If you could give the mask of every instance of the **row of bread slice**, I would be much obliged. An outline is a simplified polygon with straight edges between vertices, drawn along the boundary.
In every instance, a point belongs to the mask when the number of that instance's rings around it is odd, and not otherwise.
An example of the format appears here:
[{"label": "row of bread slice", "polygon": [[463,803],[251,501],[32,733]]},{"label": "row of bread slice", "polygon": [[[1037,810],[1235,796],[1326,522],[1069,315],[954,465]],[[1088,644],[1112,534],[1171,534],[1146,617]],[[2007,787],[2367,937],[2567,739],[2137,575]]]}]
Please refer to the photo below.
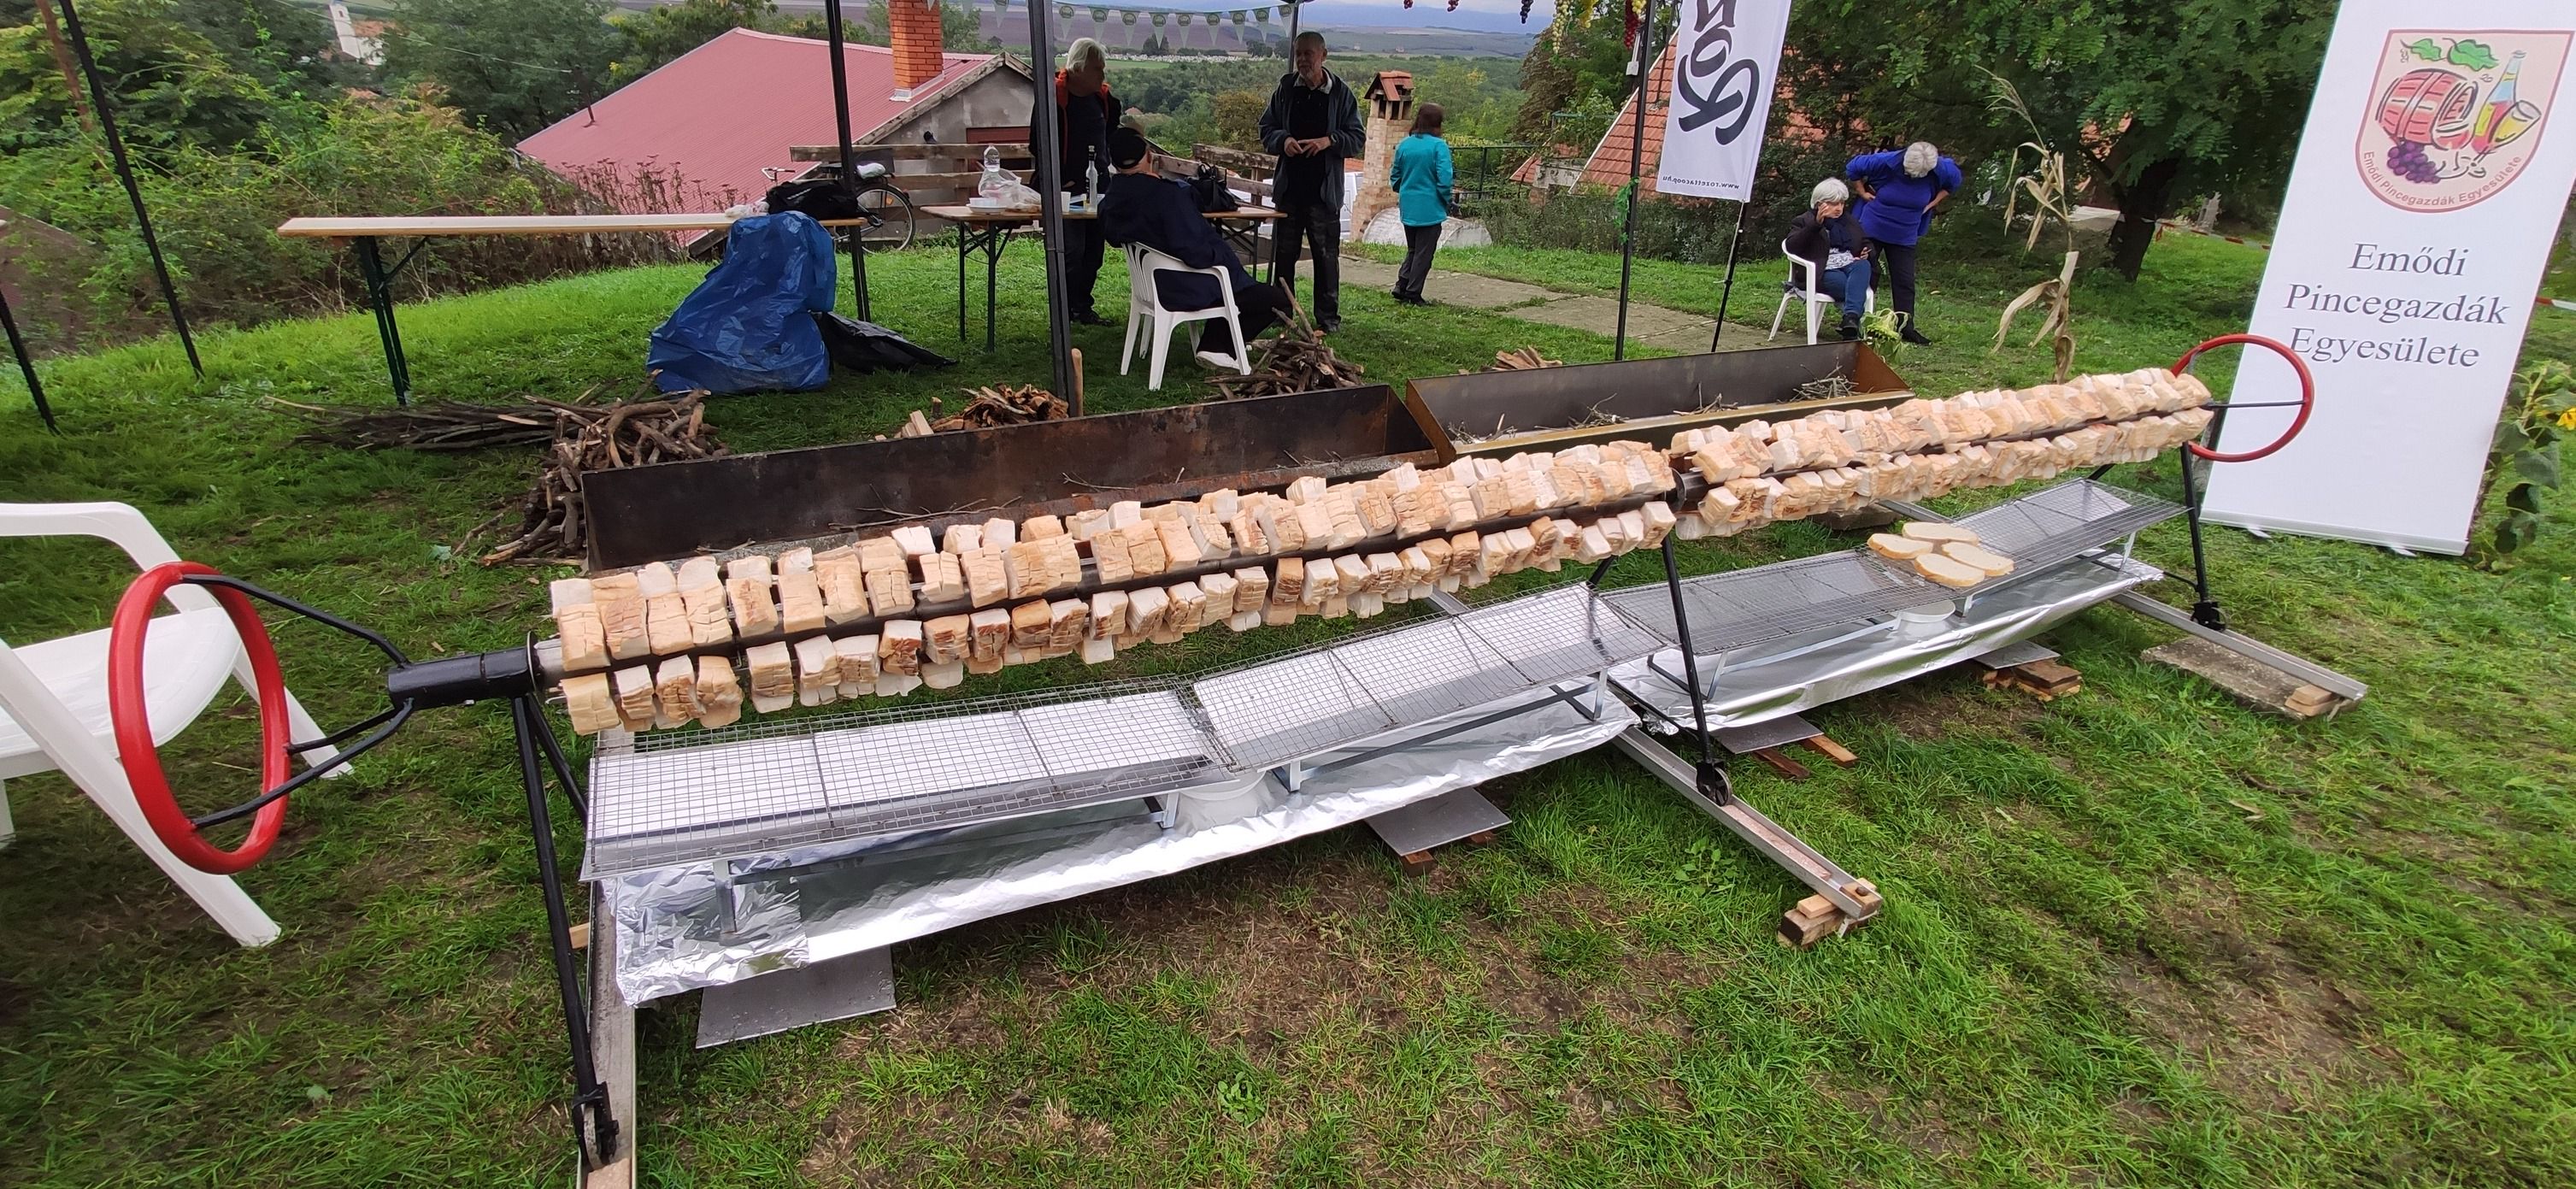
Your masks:
[{"label": "row of bread slice", "polygon": [[1938,522],[1908,522],[1896,533],[1872,534],[1866,546],[1880,557],[1909,564],[1917,573],[1941,585],[1964,589],[2011,572],[2015,568],[2012,559],[1984,546],[1974,531],[1958,524]]},{"label": "row of bread slice", "polygon": [[1426,472],[1408,463],[1369,479],[1338,484],[1306,476],[1277,493],[1220,491],[1151,506],[1128,500],[1073,514],[952,524],[935,538],[927,526],[909,526],[828,549],[745,555],[720,565],[707,556],[551,584],[551,602],[565,673],[588,672],[623,662],[713,648],[739,639],[804,635],[829,627],[904,617],[918,608],[964,602],[977,609],[1216,565],[1231,559],[1331,551],[1460,531],[1495,520],[1586,508],[1671,492],[1678,482],[1666,456],[1643,443],[1619,442],[1497,460],[1472,457]]},{"label": "row of bread slice", "polygon": [[[1191,633],[1221,625],[1237,632],[1309,618],[1373,617],[1387,606],[1476,585],[1525,569],[1558,570],[1564,561],[1593,562],[1661,544],[1678,521],[1668,504],[1657,500],[1585,523],[1547,515],[1510,530],[1435,535],[1385,550],[1314,558],[1287,557],[1172,583],[1093,592],[1087,597],[1042,598],[932,618],[884,620],[866,634],[820,634],[752,646],[744,652],[750,707],[763,712],[958,685],[969,675],[1071,654],[1096,665],[1142,643],[1177,643]],[[713,655],[647,660],[607,672],[567,676],[562,683],[575,730],[669,728],[691,720],[712,728],[737,721],[746,697],[730,662]]]},{"label": "row of bread slice", "polygon": [[2145,415],[2118,422],[2086,425],[2054,436],[1970,444],[1942,452],[1884,456],[1865,463],[1774,476],[1740,477],[1711,485],[1693,513],[1684,517],[1677,534],[1683,539],[1734,535],[1769,523],[1857,509],[1879,501],[1932,499],[1956,490],[2005,485],[2111,463],[2142,461],[2200,436],[2212,415],[2208,409],[2189,409],[2178,413]]},{"label": "row of bread slice", "polygon": [[1914,398],[1884,409],[1832,409],[1777,423],[1757,420],[1730,427],[1703,427],[1680,431],[1672,440],[1673,452],[1687,457],[1707,482],[1844,466],[1888,455],[1915,453],[1997,439],[2058,434],[2092,424],[2197,409],[2211,398],[2199,379],[2152,368],[2120,375],[2087,375],[2068,382],[2020,390],[1971,392],[1944,399]]}]

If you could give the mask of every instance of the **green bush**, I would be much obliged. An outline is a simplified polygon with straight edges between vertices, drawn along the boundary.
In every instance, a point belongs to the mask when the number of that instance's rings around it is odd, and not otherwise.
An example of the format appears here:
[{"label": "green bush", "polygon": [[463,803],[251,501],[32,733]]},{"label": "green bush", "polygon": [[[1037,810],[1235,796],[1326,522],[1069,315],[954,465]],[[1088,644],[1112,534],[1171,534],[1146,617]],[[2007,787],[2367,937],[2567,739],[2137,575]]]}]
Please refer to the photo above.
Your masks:
[{"label": "green bush", "polygon": [[[491,134],[466,126],[453,110],[415,103],[340,102],[309,109],[310,119],[273,122],[236,152],[187,145],[137,162],[137,174],[192,321],[246,325],[293,314],[341,309],[363,301],[363,287],[348,256],[325,241],[279,238],[274,229],[289,216],[534,214],[599,209],[581,191],[521,158]],[[0,155],[0,202],[100,246],[81,275],[32,278],[58,293],[76,293],[99,326],[131,325],[134,313],[158,310],[159,296],[130,209],[101,147],[91,141]],[[446,239],[416,258],[399,277],[404,297],[518,283],[574,270],[671,258],[675,247],[659,235]]]}]

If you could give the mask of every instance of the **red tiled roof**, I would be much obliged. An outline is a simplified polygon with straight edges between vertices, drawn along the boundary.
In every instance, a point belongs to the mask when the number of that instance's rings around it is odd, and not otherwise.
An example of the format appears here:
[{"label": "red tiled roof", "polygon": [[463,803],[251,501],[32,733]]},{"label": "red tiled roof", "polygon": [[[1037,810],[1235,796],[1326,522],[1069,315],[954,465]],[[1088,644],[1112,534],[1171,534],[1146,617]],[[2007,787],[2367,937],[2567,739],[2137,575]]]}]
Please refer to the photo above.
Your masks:
[{"label": "red tiled roof", "polygon": [[[697,209],[705,204],[756,200],[770,185],[761,168],[782,167],[798,174],[811,166],[790,160],[790,146],[833,143],[836,131],[827,42],[734,28],[518,143],[519,150],[569,178],[623,182],[601,196],[639,214],[649,207]],[[845,45],[851,124],[857,142],[929,103],[992,57],[984,54],[944,54],[942,72],[906,101],[896,100],[893,52],[883,46]],[[681,179],[685,190],[654,203],[633,192],[632,179],[644,167]]]}]

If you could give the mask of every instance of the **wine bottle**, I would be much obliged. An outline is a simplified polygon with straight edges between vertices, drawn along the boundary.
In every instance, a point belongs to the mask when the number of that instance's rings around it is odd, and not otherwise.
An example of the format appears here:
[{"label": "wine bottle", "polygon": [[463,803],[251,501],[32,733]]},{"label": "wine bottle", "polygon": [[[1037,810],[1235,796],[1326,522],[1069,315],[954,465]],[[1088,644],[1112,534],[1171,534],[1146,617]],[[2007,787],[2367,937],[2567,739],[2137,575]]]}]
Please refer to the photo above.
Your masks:
[{"label": "wine bottle", "polygon": [[2518,73],[2527,54],[2517,51],[2511,57],[2502,75],[2490,93],[2487,102],[2475,122],[2470,142],[2474,152],[2482,156],[2492,150],[2498,139],[2498,130],[2517,101]]}]

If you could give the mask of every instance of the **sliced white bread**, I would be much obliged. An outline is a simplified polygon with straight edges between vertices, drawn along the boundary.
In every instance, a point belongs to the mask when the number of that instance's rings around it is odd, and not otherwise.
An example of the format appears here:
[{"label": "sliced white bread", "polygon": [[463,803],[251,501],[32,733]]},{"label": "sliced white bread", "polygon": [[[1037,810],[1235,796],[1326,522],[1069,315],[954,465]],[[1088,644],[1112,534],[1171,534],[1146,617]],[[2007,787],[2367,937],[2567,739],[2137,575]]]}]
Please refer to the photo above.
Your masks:
[{"label": "sliced white bread", "polygon": [[1913,564],[1919,573],[1938,584],[1954,588],[1968,588],[1983,582],[1987,576],[1983,571],[1938,553],[1928,553],[1913,559]]},{"label": "sliced white bread", "polygon": [[1978,543],[1980,539],[1974,531],[1955,524],[1943,522],[1908,522],[1901,527],[1901,535],[1907,538],[1936,542],[1962,542],[1972,544]]},{"label": "sliced white bread", "polygon": [[1975,544],[1952,542],[1941,546],[1941,552],[1951,559],[1980,571],[1988,577],[2000,576],[2012,571],[2014,564],[2011,559]]},{"label": "sliced white bread", "polygon": [[1896,560],[1910,560],[1931,552],[1936,548],[1937,543],[1884,533],[1870,535],[1867,542],[1870,549],[1881,556]]}]

